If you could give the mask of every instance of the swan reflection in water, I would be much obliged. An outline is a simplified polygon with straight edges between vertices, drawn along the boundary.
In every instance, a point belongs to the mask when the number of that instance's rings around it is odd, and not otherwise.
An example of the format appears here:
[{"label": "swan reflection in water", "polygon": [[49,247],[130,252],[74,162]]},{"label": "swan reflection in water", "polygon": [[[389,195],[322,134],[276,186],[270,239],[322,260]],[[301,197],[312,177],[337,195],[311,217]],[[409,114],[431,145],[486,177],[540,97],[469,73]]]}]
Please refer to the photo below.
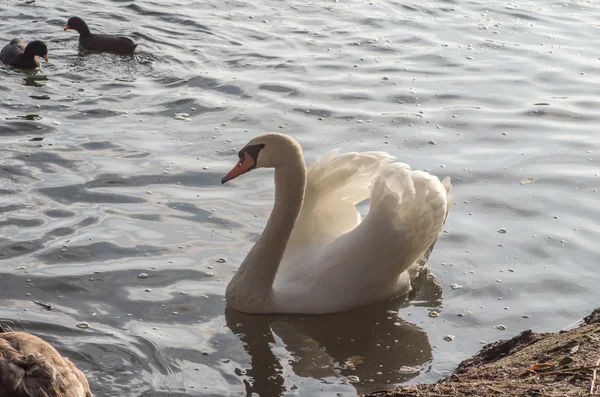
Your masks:
[{"label": "swan reflection in water", "polygon": [[[238,336],[250,358],[250,368],[243,372],[247,395],[278,396],[297,387],[291,381],[286,382],[288,368],[300,377],[317,379],[324,383],[351,384],[359,393],[371,392],[408,381],[419,374],[421,366],[432,359],[432,349],[426,332],[416,325],[399,318],[398,310],[410,304],[430,307],[440,305],[441,287],[429,272],[423,272],[410,296],[393,299],[339,314],[310,316],[298,315],[249,315],[227,309],[225,313],[227,326]],[[280,340],[288,354],[285,358],[272,347]]]}]

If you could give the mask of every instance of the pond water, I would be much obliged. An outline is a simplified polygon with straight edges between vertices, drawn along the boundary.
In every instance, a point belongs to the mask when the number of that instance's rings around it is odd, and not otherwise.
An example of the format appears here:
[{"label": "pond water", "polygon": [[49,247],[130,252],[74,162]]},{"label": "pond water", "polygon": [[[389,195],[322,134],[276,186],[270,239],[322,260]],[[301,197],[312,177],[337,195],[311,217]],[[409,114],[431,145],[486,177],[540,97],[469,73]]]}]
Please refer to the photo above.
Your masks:
[{"label": "pond water", "polygon": [[[0,44],[16,37],[45,40],[49,47],[50,63],[31,73],[0,65],[0,322],[44,336],[86,372],[96,396],[351,395],[407,383],[436,381],[486,342],[510,337],[527,328],[548,332],[570,326],[598,304],[599,168],[598,164],[600,9],[594,1],[535,2],[346,0],[318,2],[262,0],[253,1],[9,0],[0,3]],[[290,134],[302,144],[307,162],[338,146],[343,151],[384,150],[417,169],[453,178],[455,203],[428,265],[440,286],[429,279],[412,301],[396,300],[333,316],[249,316],[224,310],[225,286],[264,226],[272,204],[272,173],[261,169],[222,187],[219,179],[237,162],[236,152],[252,137],[268,130]],[[61,30],[69,16],[84,17],[93,31],[128,35],[140,44],[134,56],[79,53],[76,32]],[[50,312],[35,301],[53,305]]]}]

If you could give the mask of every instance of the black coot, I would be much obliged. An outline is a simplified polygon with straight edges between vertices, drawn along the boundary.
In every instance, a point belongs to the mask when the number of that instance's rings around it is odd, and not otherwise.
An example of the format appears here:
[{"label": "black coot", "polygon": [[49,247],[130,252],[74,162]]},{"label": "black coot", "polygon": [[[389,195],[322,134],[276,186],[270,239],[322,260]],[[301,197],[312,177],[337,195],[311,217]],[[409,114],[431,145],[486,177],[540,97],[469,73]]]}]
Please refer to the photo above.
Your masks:
[{"label": "black coot", "polygon": [[15,38],[0,51],[0,60],[4,63],[13,66],[23,68],[35,68],[40,66],[40,60],[36,57],[43,57],[46,63],[48,62],[48,49],[45,43],[38,40],[28,43],[21,39]]},{"label": "black coot", "polygon": [[79,43],[83,48],[89,51],[104,52],[110,52],[124,54],[131,54],[137,46],[132,40],[126,37],[100,34],[92,34],[87,25],[80,17],[71,17],[64,28],[64,31],[71,29],[75,30],[80,34]]}]

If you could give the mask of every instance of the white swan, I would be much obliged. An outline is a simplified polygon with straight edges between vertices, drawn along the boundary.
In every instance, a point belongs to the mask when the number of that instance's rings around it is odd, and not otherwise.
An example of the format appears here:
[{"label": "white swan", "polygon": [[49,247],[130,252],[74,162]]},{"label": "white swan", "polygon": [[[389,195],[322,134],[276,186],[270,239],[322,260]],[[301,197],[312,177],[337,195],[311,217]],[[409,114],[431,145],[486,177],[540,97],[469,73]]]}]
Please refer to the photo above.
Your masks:
[{"label": "white swan", "polygon": [[[440,182],[438,178],[423,171],[412,171],[408,165],[395,162],[393,157],[383,152],[348,153],[337,156],[335,150],[319,158],[306,170],[301,148],[297,141],[286,135],[271,133],[253,138],[239,153],[239,163],[222,179],[224,183],[255,168],[275,168],[275,203],[263,233],[247,255],[225,290],[228,308],[247,313],[291,313],[320,314],[342,312],[377,301],[401,295],[409,291],[411,281],[421,270],[424,261],[417,261],[435,242],[448,214],[451,198],[449,177]],[[370,191],[370,211],[362,222],[355,205],[369,197]]]}]

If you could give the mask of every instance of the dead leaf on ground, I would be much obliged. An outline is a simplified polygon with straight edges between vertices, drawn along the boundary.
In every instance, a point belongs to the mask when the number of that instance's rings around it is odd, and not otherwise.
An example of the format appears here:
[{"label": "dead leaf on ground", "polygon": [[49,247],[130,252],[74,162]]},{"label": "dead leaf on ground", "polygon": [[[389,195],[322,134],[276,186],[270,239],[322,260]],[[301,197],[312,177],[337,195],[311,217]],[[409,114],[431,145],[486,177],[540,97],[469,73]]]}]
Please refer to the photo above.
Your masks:
[{"label": "dead leaf on ground", "polygon": [[550,362],[546,362],[546,363],[537,364],[532,366],[527,370],[532,371],[539,371],[549,369],[554,367],[555,365],[555,364]]}]

